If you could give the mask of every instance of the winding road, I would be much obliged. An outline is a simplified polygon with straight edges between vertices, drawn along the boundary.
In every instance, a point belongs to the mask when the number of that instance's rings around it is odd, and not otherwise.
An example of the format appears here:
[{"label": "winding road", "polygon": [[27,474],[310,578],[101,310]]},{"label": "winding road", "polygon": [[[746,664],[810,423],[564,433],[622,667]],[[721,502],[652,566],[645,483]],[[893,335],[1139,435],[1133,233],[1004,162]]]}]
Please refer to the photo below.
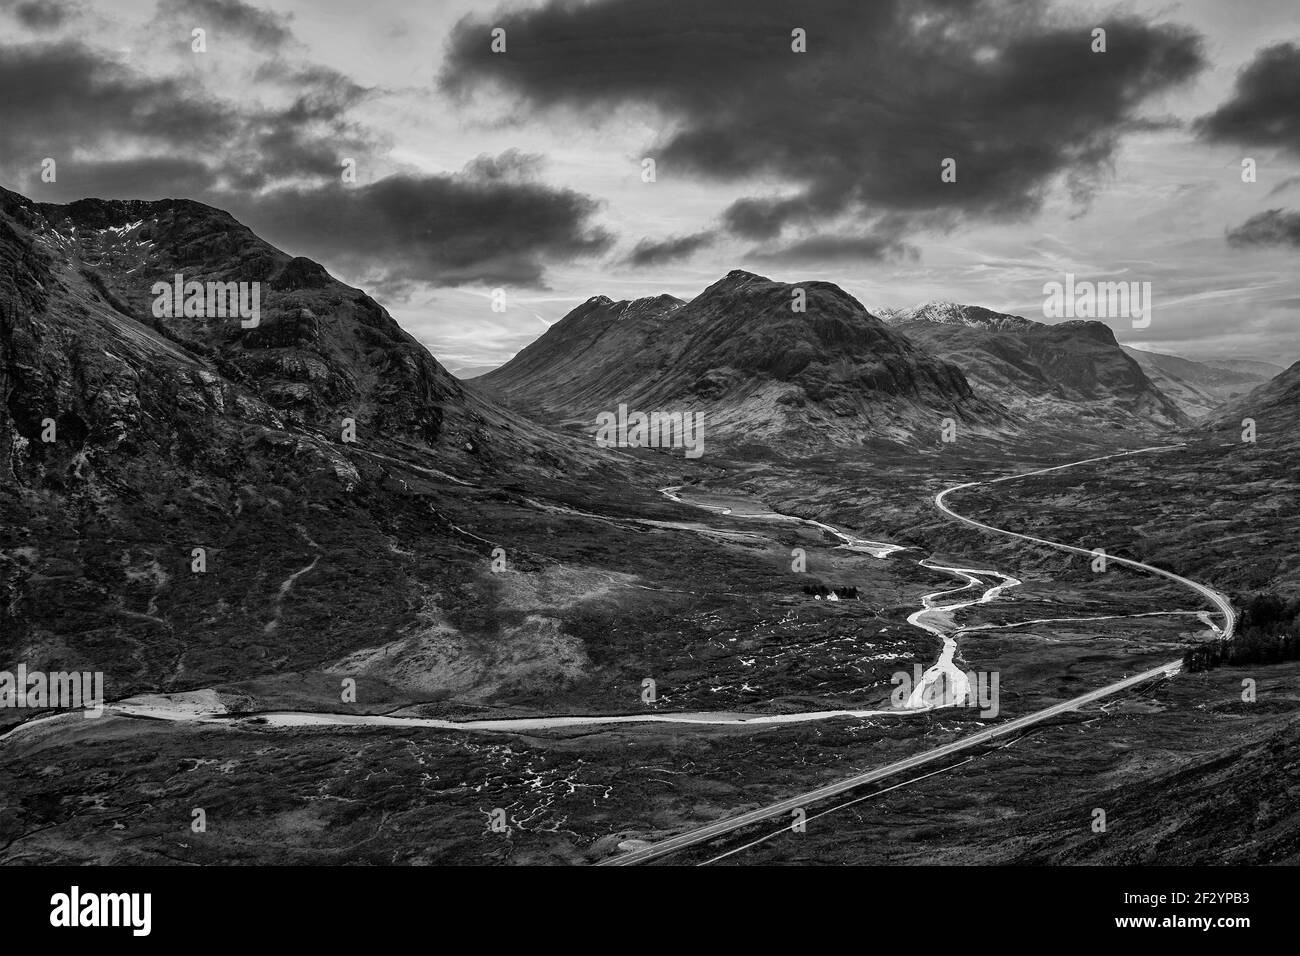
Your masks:
[{"label": "winding road", "polygon": [[[1181,669],[1181,658],[1125,678],[1042,710],[984,729],[950,743],[755,810],[729,817],[602,861],[598,865],[633,865],[659,859],[688,847],[706,842],[762,821],[785,816],[851,790],[983,745],[1156,678],[1173,676]],[[983,484],[993,484],[1135,454],[1172,450],[1182,445],[1148,447],[1128,452],[1092,458],[985,481],[970,482],[948,488],[934,496],[934,504],[947,516],[982,530],[1073,553],[1093,556],[1093,550],[997,528],[953,512],[943,501],[953,492]],[[1106,560],[1162,576],[1190,588],[1216,606],[1225,618],[1220,637],[1230,639],[1236,627],[1236,613],[1225,596],[1205,585],[1142,562],[1107,555]]]}]

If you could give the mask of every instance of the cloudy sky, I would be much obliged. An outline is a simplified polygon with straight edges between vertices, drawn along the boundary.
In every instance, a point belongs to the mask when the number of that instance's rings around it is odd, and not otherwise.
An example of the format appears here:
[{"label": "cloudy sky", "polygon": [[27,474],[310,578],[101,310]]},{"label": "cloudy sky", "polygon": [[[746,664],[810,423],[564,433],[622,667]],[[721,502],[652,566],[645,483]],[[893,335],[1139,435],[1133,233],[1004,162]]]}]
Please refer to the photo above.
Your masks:
[{"label": "cloudy sky", "polygon": [[[1149,327],[1109,319],[1121,342],[1195,358],[1259,358],[1287,365],[1300,358],[1300,13],[1296,0],[1141,2],[1091,6],[1010,0],[537,0],[496,5],[468,0],[271,0],[250,5],[236,0],[0,0],[0,184],[37,199],[192,197],[225,208],[285,251],[311,257],[375,296],[451,369],[499,364],[592,294],[627,299],[666,291],[687,299],[735,267],[789,281],[832,280],[873,308],[949,298],[1042,319],[1043,285],[1073,272],[1082,281],[1151,281],[1154,306]],[[41,182],[41,161],[56,159],[57,181]],[[941,163],[956,160],[956,182],[941,181]],[[490,308],[494,289],[505,289],[505,312]],[[792,51],[793,30],[805,31],[806,52]],[[1244,159],[1254,159],[1257,181],[1243,182]],[[344,159],[355,160],[355,183],[340,175]],[[1105,52],[1093,52],[1095,28],[1105,29]],[[505,51],[492,50],[495,29],[504,30]],[[203,29],[206,52],[194,51],[194,30]]]}]

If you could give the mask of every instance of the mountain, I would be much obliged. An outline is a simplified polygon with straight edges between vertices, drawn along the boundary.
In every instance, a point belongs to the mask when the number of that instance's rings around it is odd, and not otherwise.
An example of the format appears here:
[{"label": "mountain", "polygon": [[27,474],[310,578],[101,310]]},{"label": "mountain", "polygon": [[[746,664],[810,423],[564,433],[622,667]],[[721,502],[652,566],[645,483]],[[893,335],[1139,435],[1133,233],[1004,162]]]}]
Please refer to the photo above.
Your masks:
[{"label": "mountain", "polygon": [[[31,202],[12,192],[0,191],[6,269],[0,302],[11,331],[5,373],[12,430],[29,441],[39,434],[39,419],[53,415],[64,433],[86,434],[112,447],[114,441],[175,440],[174,404],[182,411],[220,410],[227,419],[270,429],[296,428],[336,445],[344,418],[354,418],[360,437],[410,443],[436,455],[445,464],[470,471],[554,451],[553,440],[464,388],[371,297],[330,277],[318,263],[276,250],[224,212],[187,199],[152,202],[85,200],[62,206]],[[237,318],[155,317],[155,282],[172,285],[178,273],[187,281],[259,283],[261,315],[258,326],[245,329]],[[39,455],[20,464],[29,468],[40,465]]]},{"label": "mountain", "polygon": [[1260,443],[1268,439],[1268,444],[1292,447],[1300,444],[1300,362],[1297,362],[1275,377],[1265,382],[1246,394],[1227,403],[1218,410],[1208,424],[1212,429],[1236,432],[1241,431],[1243,419],[1249,418],[1255,421]]},{"label": "mountain", "polygon": [[1230,371],[1256,375],[1262,381],[1282,373],[1286,368],[1273,363],[1251,360],[1220,359],[1218,360],[1208,360],[1202,363],[1211,367]]},{"label": "mountain", "polygon": [[[576,307],[501,367],[480,377],[477,383],[520,403],[538,402],[547,410],[588,405],[608,406],[609,398],[656,376],[671,360],[681,346],[679,326],[669,326],[665,319],[686,304],[673,296],[663,295],[630,301],[613,301],[605,296],[596,296]],[[617,399],[627,401],[632,395]]]},{"label": "mountain", "polygon": [[1070,427],[1162,431],[1186,425],[1190,418],[1148,378],[1136,361],[1124,353],[1107,324],[1076,319],[1051,325],[978,307],[945,302],[934,302],[889,314],[888,325],[944,359],[960,367],[978,395],[999,402],[1034,427]]},{"label": "mountain", "polygon": [[[599,295],[578,306],[509,362],[475,381],[503,398],[540,416],[594,424],[598,414],[625,404],[632,410],[703,412],[710,432],[741,441],[780,438],[796,447],[857,443],[871,438],[937,441],[942,419],[950,416],[978,430],[1000,420],[1000,409],[974,394],[959,368],[937,358],[885,325],[845,291],[827,282],[783,283],[736,269],[688,302],[667,295],[617,302]],[[806,297],[806,312],[791,308],[800,289]]]},{"label": "mountain", "polygon": [[466,381],[480,376],[498,367],[498,364],[471,364],[446,362],[443,367],[461,381]]},{"label": "mountain", "polygon": [[1000,313],[980,306],[964,305],[948,301],[938,300],[907,308],[888,310],[888,314],[880,316],[889,324],[898,325],[919,321],[962,326],[989,331],[1024,331],[1040,324],[1019,316]]},{"label": "mountain", "polygon": [[[1164,354],[1135,349],[1126,346],[1122,349],[1140,365],[1147,376],[1163,393],[1172,399],[1192,418],[1202,418],[1232,398],[1245,394],[1258,384],[1272,377],[1276,372],[1262,374],[1257,370],[1235,370]],[[1247,367],[1267,364],[1246,362]]]},{"label": "mountain", "polygon": [[[572,489],[606,474],[609,455],[524,419],[460,384],[371,297],[336,280],[315,262],[279,251],[223,211],[187,200],[37,203],[0,189],[0,561],[0,657],[36,668],[103,671],[109,698],[172,687],[203,687],[238,678],[308,671],[435,623],[467,614],[465,629],[487,648],[501,634],[493,593],[482,585],[497,526],[512,526],[517,549],[527,523],[517,488]],[[245,284],[251,316],[165,316],[154,287],[173,288],[177,273],[186,281]]]}]

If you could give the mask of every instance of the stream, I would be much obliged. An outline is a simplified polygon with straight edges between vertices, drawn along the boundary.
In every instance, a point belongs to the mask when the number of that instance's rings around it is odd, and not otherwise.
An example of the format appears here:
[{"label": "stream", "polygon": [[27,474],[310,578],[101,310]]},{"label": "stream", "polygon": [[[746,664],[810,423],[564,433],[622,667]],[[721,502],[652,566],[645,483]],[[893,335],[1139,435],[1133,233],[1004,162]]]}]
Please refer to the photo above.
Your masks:
[{"label": "stream", "polygon": [[[723,711],[605,715],[583,715],[467,720],[301,711],[279,711],[244,714],[230,714],[215,691],[205,690],[172,694],[141,695],[105,705],[104,712],[120,716],[185,722],[226,723],[236,720],[283,728],[326,726],[417,727],[443,730],[521,732],[603,725],[656,723],[749,726],[782,725],[838,718],[897,717],[933,710],[929,700],[964,700],[969,682],[955,661],[957,627],[951,616],[961,609],[995,600],[1005,589],[1022,583],[1017,578],[995,571],[946,566],[927,558],[917,562],[920,566],[952,574],[965,582],[959,587],[940,590],[923,596],[922,607],[908,616],[908,623],[942,639],[939,659],[924,672],[921,682],[913,689],[904,708],[876,709],[843,709],[783,714],[757,715]],[[823,531],[842,541],[838,548],[884,559],[905,547],[860,538],[822,522],[774,512],[736,513],[732,509],[685,501],[678,494],[680,485],[659,490],[675,502],[737,518],[800,523]],[[55,713],[21,724],[0,738],[41,725],[79,718],[77,713]],[[938,604],[939,599],[969,591],[976,592],[970,599],[948,604]],[[945,695],[932,695],[929,688],[937,682],[946,682]],[[982,578],[994,578],[1000,583],[988,584]]]}]

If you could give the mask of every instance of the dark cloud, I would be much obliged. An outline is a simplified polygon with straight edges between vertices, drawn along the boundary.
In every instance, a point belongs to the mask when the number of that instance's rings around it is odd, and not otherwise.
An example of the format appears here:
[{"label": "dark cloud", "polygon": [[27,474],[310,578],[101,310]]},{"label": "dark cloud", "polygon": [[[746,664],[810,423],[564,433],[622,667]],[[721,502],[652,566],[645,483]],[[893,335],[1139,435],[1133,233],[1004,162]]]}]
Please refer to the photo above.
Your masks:
[{"label": "dark cloud", "polygon": [[723,214],[723,221],[728,230],[737,235],[754,240],[772,239],[779,235],[787,223],[805,221],[811,217],[810,206],[801,198],[762,198],[754,197],[739,200],[731,204]]},{"label": "dark cloud", "polygon": [[[25,92],[0,99],[0,162],[19,188],[46,202],[84,198],[194,198],[228,210],[264,236],[294,252],[325,258],[354,277],[364,276],[382,290],[411,291],[413,283],[542,285],[546,264],[607,251],[613,237],[590,223],[598,203],[577,192],[550,188],[537,180],[542,157],[513,150],[473,160],[460,174],[391,177],[367,184],[369,156],[384,140],[351,119],[351,111],[373,92],[333,69],[275,58],[259,67],[257,79],[290,92],[287,105],[272,107],[224,100],[188,79],[143,75],[81,42],[0,45],[0,88]],[[237,4],[208,4],[186,7],[219,11],[226,25],[275,33]],[[341,182],[341,159],[357,160],[360,186]],[[46,156],[58,162],[56,182],[43,184],[38,176]]]},{"label": "dark cloud", "polygon": [[207,30],[209,47],[222,39],[223,35],[238,37],[256,49],[273,50],[288,44],[293,39],[288,17],[275,14],[236,0],[163,0],[158,9],[157,21],[165,23],[182,24],[187,27],[186,34],[188,43],[188,29],[198,27]]},{"label": "dark cloud", "polygon": [[260,66],[255,75],[260,82],[275,83],[294,94],[291,103],[280,109],[248,109],[244,115],[240,152],[230,165],[234,184],[247,189],[259,188],[284,177],[303,176],[331,180],[338,176],[342,157],[349,157],[359,161],[386,143],[387,139],[351,119],[352,112],[376,93],[375,88],[362,86],[337,70],[316,64],[291,64],[275,59]]},{"label": "dark cloud", "polygon": [[[111,154],[126,146],[131,153],[189,159],[196,178],[187,185],[177,181],[177,192],[193,195],[210,185],[215,173],[230,188],[251,190],[298,177],[337,180],[341,156],[367,156],[378,139],[349,119],[349,111],[370,92],[332,71],[304,67],[321,81],[284,106],[271,108],[227,102],[209,93],[191,79],[145,76],[79,42],[64,41],[0,47],[0,88],[23,91],[23,95],[0,97],[0,162],[43,199],[81,198],[98,182],[77,180],[78,170],[92,168],[72,161],[76,155]],[[34,178],[44,157],[54,158],[62,168],[58,182],[45,188]]]},{"label": "dark cloud", "polygon": [[79,4],[58,2],[60,0],[23,0],[19,3],[12,0],[0,1],[0,8],[11,12],[21,24],[31,30],[40,32],[56,30],[71,18],[80,8]]},{"label": "dark cloud", "polygon": [[659,240],[644,239],[637,244],[624,261],[628,264],[637,268],[657,266],[687,258],[696,252],[713,244],[717,235],[709,229],[701,232]]},{"label": "dark cloud", "polygon": [[238,121],[233,112],[178,80],[141,76],[76,41],[66,41],[0,47],[0,88],[23,93],[0,98],[0,157],[7,166],[35,166],[44,155],[64,160],[76,149],[93,150],[102,140],[129,141],[138,148],[183,143],[187,149],[203,150],[218,147],[233,133]]},{"label": "dark cloud", "polygon": [[1196,130],[1207,139],[1253,148],[1261,146],[1278,146],[1300,155],[1300,46],[1287,42],[1260,49],[1252,61],[1238,73],[1233,95],[1217,109],[1196,121]]},{"label": "dark cloud", "polygon": [[[230,202],[233,211],[273,242],[313,256],[347,263],[353,272],[368,271],[386,288],[405,288],[404,283],[425,282],[442,286],[476,283],[511,286],[541,286],[547,264],[606,252],[613,237],[590,222],[599,205],[588,196],[522,179],[485,176],[482,170],[493,163],[481,159],[458,175],[394,176],[367,185],[280,189],[249,199],[246,211],[237,199]],[[497,160],[498,168],[514,161],[509,157]]]},{"label": "dark cloud", "polygon": [[1275,208],[1256,214],[1237,227],[1228,232],[1227,239],[1230,244],[1236,246],[1281,246],[1300,247],[1300,211],[1279,209]]},{"label": "dark cloud", "polygon": [[[1045,190],[1060,178],[1081,201],[1105,172],[1123,133],[1143,120],[1139,112],[1150,96],[1192,77],[1204,66],[1199,36],[1186,29],[1122,15],[1063,23],[1051,20],[1042,5],[1021,0],[828,0],[792,5],[784,0],[749,0],[739,12],[734,0],[597,0],[584,4],[550,0],[536,8],[464,19],[453,29],[440,82],[442,90],[468,98],[480,90],[504,90],[532,109],[566,108],[594,115],[625,103],[659,111],[671,132],[646,148],[661,168],[724,181],[778,180],[792,187],[781,199],[743,199],[725,213],[723,222],[740,236],[771,240],[789,225],[809,226],[839,215],[948,212],[959,216],[1016,217],[1039,209]],[[490,52],[490,30],[498,25],[507,31],[507,53]],[[1091,53],[1091,28],[1107,29],[1107,53]],[[948,156],[957,160],[957,182],[941,183],[940,164]],[[807,30],[807,53],[791,53],[791,30]]]},{"label": "dark cloud", "polygon": [[478,180],[504,182],[516,182],[530,179],[539,173],[544,162],[544,158],[541,154],[527,153],[513,148],[497,155],[483,154],[470,161],[464,169],[464,175]]}]

